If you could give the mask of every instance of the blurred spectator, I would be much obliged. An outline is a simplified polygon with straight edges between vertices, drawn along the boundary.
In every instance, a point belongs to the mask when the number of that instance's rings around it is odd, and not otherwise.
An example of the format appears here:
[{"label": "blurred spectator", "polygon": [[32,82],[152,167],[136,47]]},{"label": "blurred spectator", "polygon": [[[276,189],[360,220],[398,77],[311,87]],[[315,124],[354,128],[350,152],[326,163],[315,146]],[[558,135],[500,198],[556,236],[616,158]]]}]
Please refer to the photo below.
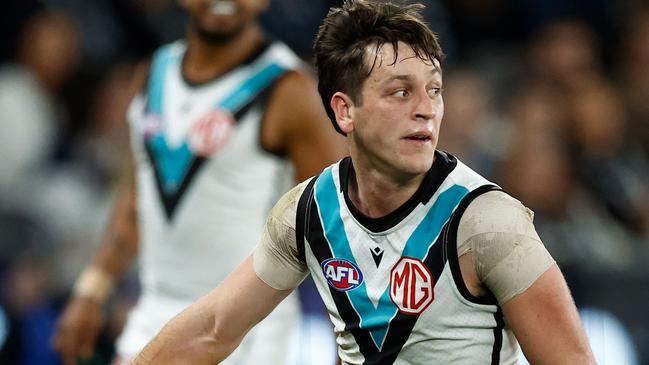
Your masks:
[{"label": "blurred spectator", "polygon": [[130,158],[130,151],[127,121],[123,111],[128,109],[130,100],[128,90],[131,86],[135,68],[135,64],[127,63],[123,63],[115,65],[108,69],[87,98],[87,105],[84,112],[79,116],[83,124],[73,135],[67,146],[69,158],[74,159],[75,163],[83,165],[85,169],[92,172],[98,184],[108,187],[126,173],[124,166]]},{"label": "blurred spectator", "polygon": [[629,119],[629,135],[634,136],[642,145],[646,155],[649,155],[649,71],[649,26],[649,6],[645,6],[645,8],[634,14],[629,23],[628,30],[624,38],[622,51],[618,68],[624,90]]},{"label": "blurred spectator", "polygon": [[19,40],[17,35],[24,26],[24,23],[34,14],[42,10],[42,3],[38,0],[4,0],[2,3],[2,10],[0,13],[0,63],[12,61],[16,56],[16,50]]},{"label": "blurred spectator", "polygon": [[70,18],[63,13],[47,11],[36,15],[27,22],[21,34],[18,63],[7,64],[0,68],[0,107],[4,111],[0,119],[4,130],[0,135],[0,154],[3,158],[0,168],[0,197],[5,199],[14,198],[23,186],[24,182],[33,178],[36,171],[50,157],[56,137],[57,128],[61,128],[63,112],[60,108],[58,96],[63,85],[72,74],[77,63],[76,30]]},{"label": "blurred spectator", "polygon": [[501,181],[505,189],[518,197],[535,212],[535,224],[543,241],[560,265],[569,270],[584,272],[606,271],[611,272],[623,272],[634,265],[633,244],[631,238],[623,228],[614,222],[600,204],[588,196],[575,178],[568,154],[558,141],[552,138],[545,137],[531,140],[517,140],[502,168]]},{"label": "blurred spectator", "polygon": [[[106,192],[95,189],[96,183],[84,178],[84,171],[76,166],[65,166],[53,164],[54,147],[68,120],[67,110],[62,106],[62,92],[71,77],[76,76],[79,57],[77,28],[73,20],[64,12],[48,10],[36,14],[26,22],[18,43],[18,56],[15,63],[3,65],[0,71],[0,106],[5,111],[0,118],[3,128],[0,138],[0,222],[0,280],[3,284],[0,302],[6,307],[10,325],[6,345],[0,354],[0,364],[58,364],[58,359],[50,349],[50,337],[57,314],[55,298],[68,288],[81,263],[75,266],[75,256],[88,257],[88,242],[95,242],[96,227],[102,224],[102,211],[108,198]],[[115,91],[111,91],[106,103],[118,102]]]},{"label": "blurred spectator", "polygon": [[453,1],[447,0],[443,2],[451,15],[451,27],[461,47],[459,54],[466,57],[474,47],[494,42],[500,44],[519,40],[525,36],[526,21],[518,10],[514,1],[500,0],[493,0],[477,1],[467,0]]},{"label": "blurred spectator", "polygon": [[91,1],[77,0],[41,0],[50,7],[63,10],[76,19],[80,30],[80,46],[81,52],[90,67],[106,66],[124,59],[130,60],[148,56],[158,45],[174,40],[182,36],[184,29],[185,17],[178,7],[176,0],[95,0]]},{"label": "blurred spectator", "polygon": [[556,140],[560,139],[563,132],[565,121],[565,106],[560,94],[551,88],[538,84],[525,84],[508,102],[508,109],[505,114],[510,128],[510,137],[512,141],[530,141],[536,139],[543,139]]},{"label": "blurred spectator", "polygon": [[10,329],[7,340],[10,345],[0,350],[0,361],[4,364],[41,365],[58,364],[58,358],[50,347],[50,340],[49,335],[53,330],[57,316],[57,312],[50,297],[50,267],[51,263],[47,258],[47,253],[40,248],[34,247],[30,250],[22,250],[8,267],[4,280],[0,281],[2,292],[1,300],[6,303]]},{"label": "blurred spectator", "polygon": [[[5,213],[22,214],[51,229],[61,236],[63,244],[82,241],[68,238],[87,232],[92,227],[87,221],[96,215],[87,213],[87,207],[95,207],[94,213],[100,207],[88,191],[94,184],[84,184],[81,176],[70,169],[52,165],[52,157],[56,142],[67,121],[66,110],[62,107],[61,94],[62,88],[75,73],[78,63],[77,30],[72,19],[65,13],[49,10],[37,14],[26,23],[19,44],[19,62],[3,66],[0,72],[0,104],[5,112],[0,118],[4,129],[0,137],[0,153],[3,157],[0,167],[0,201],[4,206]],[[70,211],[75,211],[74,216],[70,216]]]},{"label": "blurred spectator", "polygon": [[573,148],[576,168],[582,181],[597,198],[604,203],[612,215],[635,232],[646,233],[649,228],[649,160],[633,136],[626,134],[626,116],[621,97],[605,79],[595,79],[583,84],[570,98],[568,136]]},{"label": "blurred spectator", "polygon": [[553,90],[560,89],[570,89],[576,87],[585,80],[599,74],[601,67],[598,57],[599,45],[595,33],[583,21],[571,19],[552,22],[542,28],[531,41],[527,60],[530,66],[530,73],[529,78],[534,82],[543,84]]},{"label": "blurred spectator", "polygon": [[[329,8],[329,4],[325,1],[305,1],[283,0],[274,0],[270,2],[271,10],[261,15],[260,20],[269,32],[276,35],[281,35],[283,40],[299,55],[309,60],[311,54],[312,44],[319,24],[321,20],[326,14]],[[293,31],[285,32],[287,24],[291,24]]]}]

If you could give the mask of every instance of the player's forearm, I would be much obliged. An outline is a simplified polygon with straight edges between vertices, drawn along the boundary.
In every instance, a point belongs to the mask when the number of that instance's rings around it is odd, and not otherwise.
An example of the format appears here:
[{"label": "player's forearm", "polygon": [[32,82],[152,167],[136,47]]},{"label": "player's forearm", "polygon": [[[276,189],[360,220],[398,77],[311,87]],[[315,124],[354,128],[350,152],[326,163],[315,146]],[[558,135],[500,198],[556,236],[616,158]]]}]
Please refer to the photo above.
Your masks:
[{"label": "player's forearm", "polygon": [[172,364],[213,365],[227,357],[238,345],[246,332],[264,316],[256,313],[255,308],[248,308],[245,304],[253,301],[249,298],[236,298],[241,287],[245,287],[245,283],[237,280],[240,267],[215,289],[172,319],[152,341],[146,346],[133,363],[137,365],[159,365]]},{"label": "player's forearm", "polygon": [[137,217],[135,203],[135,185],[134,181],[129,181],[122,189],[115,206],[101,244],[92,265],[100,267],[108,273],[118,278],[127,268],[137,252],[138,241],[137,228]]},{"label": "player's forearm", "polygon": [[132,365],[145,365],[154,364],[159,365],[172,364],[213,365],[223,360],[238,344],[241,339],[232,336],[222,335],[222,331],[214,324],[218,322],[213,313],[203,309],[205,302],[198,302],[188,308],[166,325],[162,330],[142,351],[133,362]]},{"label": "player's forearm", "polygon": [[74,295],[92,299],[99,303],[103,303],[110,295],[116,283],[128,266],[137,252],[137,233],[134,183],[130,182],[123,186],[116,203],[103,239],[94,258],[81,274],[74,288]]}]

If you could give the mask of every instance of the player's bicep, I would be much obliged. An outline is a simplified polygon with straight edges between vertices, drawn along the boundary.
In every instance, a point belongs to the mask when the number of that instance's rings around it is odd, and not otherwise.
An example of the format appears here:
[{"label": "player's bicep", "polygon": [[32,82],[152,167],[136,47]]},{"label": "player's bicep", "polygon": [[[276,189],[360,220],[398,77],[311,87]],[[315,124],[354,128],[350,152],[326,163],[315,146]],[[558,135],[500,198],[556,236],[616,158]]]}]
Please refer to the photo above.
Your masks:
[{"label": "player's bicep", "polygon": [[573,363],[584,364],[589,363],[589,349],[573,302],[564,279],[558,267],[544,246],[534,228],[532,221],[533,214],[518,201],[501,192],[490,192],[476,199],[467,210],[464,219],[466,231],[458,235],[469,238],[461,242],[473,252],[477,277],[495,296],[502,308],[506,323],[514,332],[529,360],[535,364]]},{"label": "player's bicep", "polygon": [[521,234],[496,232],[472,237],[471,242],[473,247],[477,277],[487,287],[501,305],[512,298],[528,289],[544,272],[554,264],[554,260],[540,240]]},{"label": "player's bicep", "polygon": [[253,264],[255,272],[259,278],[271,287],[280,290],[292,289],[298,286],[305,277],[308,271],[305,263],[298,258],[298,254],[295,229],[296,211],[297,203],[308,181],[297,186],[283,196],[274,207],[269,215],[260,241],[253,253]]},{"label": "player's bicep", "polygon": [[255,273],[261,280],[271,287],[280,290],[292,289],[298,286],[306,276],[307,272],[303,265],[288,247],[289,245],[278,243],[273,240],[266,229],[259,243],[253,253],[253,260]]}]

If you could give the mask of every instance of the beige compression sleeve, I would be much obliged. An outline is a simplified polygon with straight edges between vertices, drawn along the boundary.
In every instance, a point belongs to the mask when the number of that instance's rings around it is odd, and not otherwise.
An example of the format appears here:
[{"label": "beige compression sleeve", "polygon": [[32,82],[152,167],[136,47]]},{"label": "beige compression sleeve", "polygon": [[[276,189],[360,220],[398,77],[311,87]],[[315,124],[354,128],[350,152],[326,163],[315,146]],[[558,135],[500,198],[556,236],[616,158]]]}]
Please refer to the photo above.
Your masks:
[{"label": "beige compression sleeve", "polygon": [[291,289],[297,287],[306,276],[308,272],[306,265],[297,258],[296,236],[295,232],[296,212],[298,201],[309,181],[309,179],[293,188],[281,198],[270,212],[260,241],[253,253],[253,267],[258,277],[268,285],[279,290]]},{"label": "beige compression sleeve", "polygon": [[541,241],[533,225],[533,212],[512,197],[501,191],[492,191],[477,197],[468,207],[460,221],[457,238],[459,256],[471,251],[474,258],[474,265],[478,278],[494,295],[501,305],[516,295],[524,291],[555,262]]}]

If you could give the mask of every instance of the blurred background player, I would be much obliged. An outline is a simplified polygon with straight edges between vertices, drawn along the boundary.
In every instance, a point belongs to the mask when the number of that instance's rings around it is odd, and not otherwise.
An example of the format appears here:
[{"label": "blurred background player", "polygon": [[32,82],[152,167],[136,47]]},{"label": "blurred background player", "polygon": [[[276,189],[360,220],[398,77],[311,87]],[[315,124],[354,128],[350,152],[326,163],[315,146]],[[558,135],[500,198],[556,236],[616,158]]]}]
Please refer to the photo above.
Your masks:
[{"label": "blurred background player", "polygon": [[[128,110],[135,169],[132,181],[126,184],[120,194],[102,244],[91,264],[82,272],[60,320],[55,338],[55,346],[67,364],[74,364],[77,359],[90,357],[102,324],[102,308],[118,280],[138,252],[140,260],[141,295],[117,343],[115,364],[127,363],[169,319],[221,281],[253,249],[267,213],[276,199],[297,180],[305,180],[342,155],[343,143],[329,129],[312,80],[301,68],[301,62],[285,45],[266,36],[254,19],[269,5],[267,0],[213,1],[205,0],[182,0],[181,5],[191,14],[186,39],[165,46],[156,51],[150,64],[135,81],[138,92]],[[243,343],[228,364],[284,364],[291,330],[296,324],[299,309],[294,296],[254,330],[255,334]]]}]

